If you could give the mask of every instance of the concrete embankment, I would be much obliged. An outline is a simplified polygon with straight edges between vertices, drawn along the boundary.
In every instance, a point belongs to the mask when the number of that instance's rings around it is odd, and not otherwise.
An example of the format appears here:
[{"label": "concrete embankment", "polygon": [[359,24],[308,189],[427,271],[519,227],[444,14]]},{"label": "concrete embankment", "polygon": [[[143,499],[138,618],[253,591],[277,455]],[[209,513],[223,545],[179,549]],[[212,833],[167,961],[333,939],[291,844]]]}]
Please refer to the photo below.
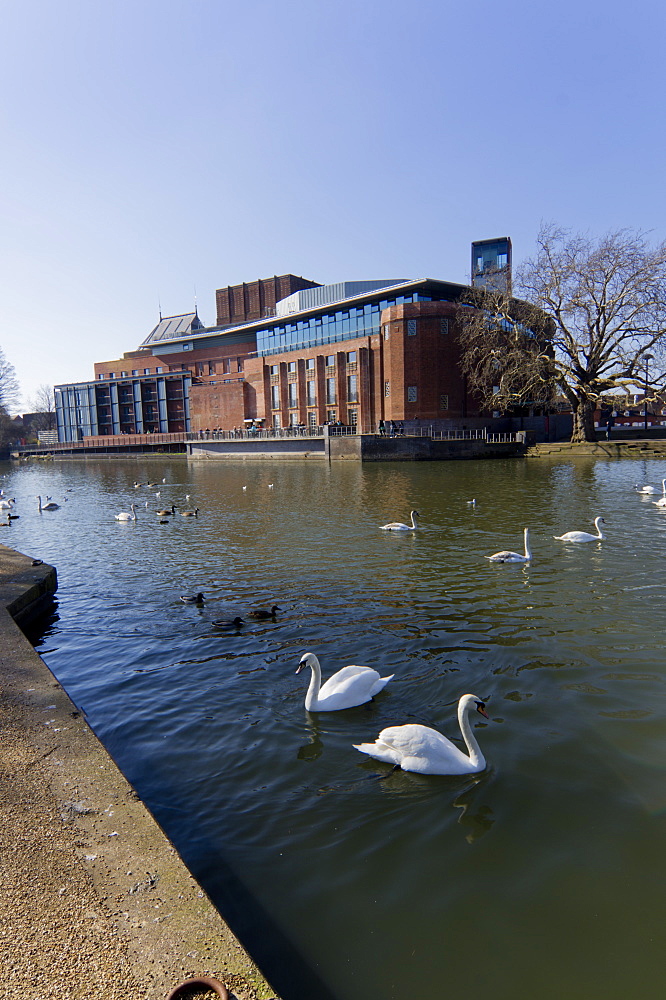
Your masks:
[{"label": "concrete embankment", "polygon": [[559,458],[591,457],[600,458],[666,458],[666,439],[641,439],[619,440],[575,443],[565,442],[539,443],[528,447],[525,453],[527,458],[546,458],[550,457]]},{"label": "concrete embankment", "polygon": [[0,545],[0,998],[30,997],[36,1000],[130,1000],[162,1000],[172,988],[189,977],[208,975],[225,983],[237,1000],[265,1000],[276,995],[183,864],[181,859],[16,623],[25,626],[52,603],[57,583],[55,569]]}]

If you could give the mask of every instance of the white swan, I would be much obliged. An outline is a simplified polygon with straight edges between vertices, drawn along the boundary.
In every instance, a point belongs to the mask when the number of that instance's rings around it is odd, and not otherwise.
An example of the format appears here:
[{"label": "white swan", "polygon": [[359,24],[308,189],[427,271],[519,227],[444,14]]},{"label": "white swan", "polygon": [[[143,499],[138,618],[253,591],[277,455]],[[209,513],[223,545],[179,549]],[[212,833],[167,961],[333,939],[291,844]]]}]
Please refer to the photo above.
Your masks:
[{"label": "white swan", "polygon": [[131,507],[131,513],[125,512],[121,512],[115,515],[115,519],[119,521],[136,521],[136,508],[134,502],[130,505]]},{"label": "white swan", "polygon": [[653,504],[657,506],[662,508],[666,507],[666,495],[664,495],[657,501],[652,501]]},{"label": "white swan", "polygon": [[353,746],[358,750],[374,758],[399,767],[404,770],[424,774],[455,775],[478,773],[485,768],[486,762],[475,737],[469,719],[469,712],[474,709],[488,719],[484,703],[473,694],[464,694],[458,702],[458,719],[463,738],[469,752],[469,757],[437,730],[418,724],[410,724],[383,729],[374,743],[365,743]]},{"label": "white swan", "polygon": [[485,557],[491,561],[498,562],[526,562],[531,561],[532,556],[529,544],[529,528],[524,528],[524,555],[510,550],[504,550]]},{"label": "white swan", "polygon": [[552,536],[557,540],[561,540],[565,542],[573,542],[578,543],[601,540],[605,537],[601,530],[600,524],[606,523],[602,517],[597,517],[594,523],[598,534],[594,534],[582,531],[571,531],[566,533],[561,536]]},{"label": "white swan", "polygon": [[14,503],[14,499],[2,499],[0,502],[0,509],[5,510],[12,510]]},{"label": "white swan", "polygon": [[417,529],[416,517],[420,516],[419,512],[413,509],[410,514],[411,518],[411,526],[401,522],[392,522],[381,526],[381,530],[402,531],[409,531]]},{"label": "white swan", "polygon": [[39,504],[39,511],[46,510],[54,510],[59,509],[60,505],[52,501],[50,501],[42,505],[42,500],[41,495],[37,497]]},{"label": "white swan", "polygon": [[[640,488],[637,484],[633,487],[638,493],[645,494],[650,494],[659,493],[659,489],[655,486],[647,485]],[[662,479],[662,494],[666,497],[666,479]]]},{"label": "white swan", "polygon": [[394,676],[381,677],[377,671],[366,666],[348,665],[339,670],[322,685],[320,663],[315,653],[307,652],[302,656],[296,674],[309,665],[312,672],[310,682],[305,700],[305,708],[309,711],[334,711],[359,706],[371,700]]}]

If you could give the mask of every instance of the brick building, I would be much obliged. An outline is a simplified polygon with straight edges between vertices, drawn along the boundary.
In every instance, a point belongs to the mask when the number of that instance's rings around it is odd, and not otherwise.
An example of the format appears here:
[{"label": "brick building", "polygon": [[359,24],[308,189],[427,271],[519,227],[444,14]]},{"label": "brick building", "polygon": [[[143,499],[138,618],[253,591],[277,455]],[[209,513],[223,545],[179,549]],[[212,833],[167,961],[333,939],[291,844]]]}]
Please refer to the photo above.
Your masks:
[{"label": "brick building", "polygon": [[292,274],[217,290],[217,326],[206,327],[195,312],[161,319],[138,349],[119,360],[95,363],[95,382],[55,387],[60,441],[79,440],[88,435],[175,431],[229,430],[255,423],[265,427],[314,426],[339,421],[367,433],[376,430],[380,420],[422,420],[441,426],[479,415],[476,403],[469,395],[461,369],[456,327],[457,302],[466,287],[433,279],[345,282],[324,286]]}]

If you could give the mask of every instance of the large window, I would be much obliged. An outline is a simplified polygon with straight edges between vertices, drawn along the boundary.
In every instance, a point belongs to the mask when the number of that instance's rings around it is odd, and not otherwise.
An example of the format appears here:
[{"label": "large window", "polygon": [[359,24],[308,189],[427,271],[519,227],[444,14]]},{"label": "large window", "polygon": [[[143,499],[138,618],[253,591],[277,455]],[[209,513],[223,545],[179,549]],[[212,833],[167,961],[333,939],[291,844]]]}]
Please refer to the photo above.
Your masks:
[{"label": "large window", "polygon": [[312,406],[316,405],[316,382],[313,380],[311,380],[306,383],[307,403],[308,406]]},{"label": "large window", "polygon": [[292,408],[298,406],[298,399],[297,392],[298,388],[297,383],[289,383],[288,388],[288,405]]},{"label": "large window", "polygon": [[327,404],[336,404],[336,382],[335,378],[327,378],[326,381],[326,400]]},{"label": "large window", "polygon": [[271,406],[273,410],[280,408],[280,391],[279,386],[275,385],[276,386],[271,386]]},{"label": "large window", "polygon": [[349,375],[347,378],[347,398],[348,402],[353,402],[355,403],[359,401],[358,394],[357,375]]}]

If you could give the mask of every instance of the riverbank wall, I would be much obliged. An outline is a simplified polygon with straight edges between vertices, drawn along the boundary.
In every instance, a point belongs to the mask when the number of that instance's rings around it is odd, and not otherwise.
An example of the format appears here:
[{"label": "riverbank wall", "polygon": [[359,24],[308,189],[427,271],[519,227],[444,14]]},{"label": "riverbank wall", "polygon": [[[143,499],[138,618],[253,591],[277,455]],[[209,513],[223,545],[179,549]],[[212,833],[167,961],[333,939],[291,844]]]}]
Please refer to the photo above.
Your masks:
[{"label": "riverbank wall", "polygon": [[188,457],[194,460],[266,460],[307,459],[337,461],[382,462],[437,461],[507,457],[524,454],[526,434],[516,441],[499,441],[473,437],[454,439],[435,438],[426,435],[384,436],[376,434],[327,433],[317,438],[299,438],[278,440],[267,437],[255,440],[248,438],[236,440],[202,440],[188,443]]},{"label": "riverbank wall", "polygon": [[277,996],[182,862],[178,854],[22,631],[53,606],[58,581],[54,568],[0,544],[0,954],[0,996],[29,996],[45,1000],[83,1000],[95,995],[110,1000],[163,1000],[170,990],[187,978],[206,975],[225,983],[237,1000],[266,1000]]},{"label": "riverbank wall", "polygon": [[576,443],[568,442],[538,443],[530,445],[525,452],[527,458],[570,457],[623,458],[633,459],[651,457],[666,459],[666,439],[654,438],[632,439]]}]

